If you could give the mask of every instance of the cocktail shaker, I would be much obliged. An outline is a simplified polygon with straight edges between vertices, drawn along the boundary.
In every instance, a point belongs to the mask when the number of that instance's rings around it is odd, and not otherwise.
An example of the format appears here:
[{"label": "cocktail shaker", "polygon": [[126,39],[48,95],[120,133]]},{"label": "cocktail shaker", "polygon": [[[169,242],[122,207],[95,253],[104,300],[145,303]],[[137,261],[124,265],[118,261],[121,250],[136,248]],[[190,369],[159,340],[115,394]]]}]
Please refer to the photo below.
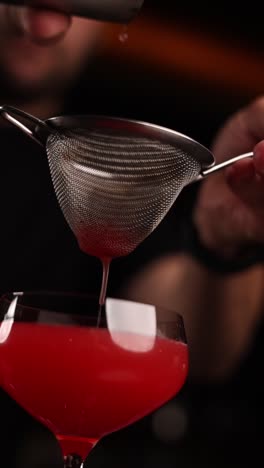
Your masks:
[{"label": "cocktail shaker", "polygon": [[21,5],[35,7],[41,7],[48,8],[75,16],[80,16],[101,21],[121,23],[126,24],[132,20],[139,11],[143,4],[144,0],[0,0],[0,3],[12,5]]}]

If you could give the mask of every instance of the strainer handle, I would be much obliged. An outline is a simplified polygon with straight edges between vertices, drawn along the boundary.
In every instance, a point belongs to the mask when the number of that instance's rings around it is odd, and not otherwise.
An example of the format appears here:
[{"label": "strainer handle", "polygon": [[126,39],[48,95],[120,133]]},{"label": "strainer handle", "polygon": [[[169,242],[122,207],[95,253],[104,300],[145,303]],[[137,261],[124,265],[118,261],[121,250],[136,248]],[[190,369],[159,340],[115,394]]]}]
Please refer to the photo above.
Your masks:
[{"label": "strainer handle", "polygon": [[229,166],[240,160],[253,157],[255,153],[251,152],[249,152],[235,157],[223,162],[213,166],[210,168],[202,171],[195,180],[196,181],[200,180],[212,174]]},{"label": "strainer handle", "polygon": [[47,138],[50,134],[54,133],[54,129],[50,127],[43,121],[25,112],[11,106],[4,105],[0,107],[0,115],[11,123],[16,126],[21,130],[27,135],[42,146],[46,147],[45,146]]}]

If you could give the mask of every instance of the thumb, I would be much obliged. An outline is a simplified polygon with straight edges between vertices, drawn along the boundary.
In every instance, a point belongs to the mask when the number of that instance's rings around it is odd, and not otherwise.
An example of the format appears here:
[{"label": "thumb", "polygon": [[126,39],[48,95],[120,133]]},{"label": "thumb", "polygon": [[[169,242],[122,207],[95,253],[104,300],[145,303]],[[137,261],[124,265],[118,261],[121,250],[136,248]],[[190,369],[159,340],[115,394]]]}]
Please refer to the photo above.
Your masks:
[{"label": "thumb", "polygon": [[260,176],[264,177],[264,140],[262,140],[255,146],[254,151],[254,163],[256,170],[256,171]]}]

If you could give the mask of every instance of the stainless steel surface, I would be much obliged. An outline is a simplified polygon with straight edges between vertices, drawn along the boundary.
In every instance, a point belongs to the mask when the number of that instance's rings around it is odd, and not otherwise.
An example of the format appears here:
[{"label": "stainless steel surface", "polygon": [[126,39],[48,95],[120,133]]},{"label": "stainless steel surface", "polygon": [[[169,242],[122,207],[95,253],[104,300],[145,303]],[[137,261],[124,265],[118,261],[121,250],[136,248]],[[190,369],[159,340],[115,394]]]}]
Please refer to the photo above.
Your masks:
[{"label": "stainless steel surface", "polygon": [[183,150],[153,138],[148,138],[116,128],[90,129],[80,127],[51,135],[48,139],[46,146],[52,178],[56,194],[64,215],[76,236],[82,249],[97,256],[116,257],[129,254],[151,233],[162,220],[184,185],[200,171],[200,164]]},{"label": "stainless steel surface", "polygon": [[128,254],[152,232],[163,219],[181,191],[185,186],[229,165],[240,159],[254,155],[249,153],[237,157],[218,165],[214,165],[214,157],[209,150],[194,140],[182,134],[166,128],[144,122],[100,116],[62,116],[48,119],[44,122],[19,110],[6,106],[1,106],[0,112],[2,116],[39,143],[45,146],[55,192],[60,206],[66,219],[83,250],[90,254],[107,258],[117,257]]},{"label": "stainless steel surface", "polygon": [[199,176],[197,177],[195,181],[201,180],[202,179],[231,165],[238,161],[243,160],[241,159],[251,158],[254,156],[254,152],[248,152],[237,156],[228,160],[213,166],[207,170],[203,170]]},{"label": "stainless steel surface", "polygon": [[141,8],[144,0],[1,0],[1,3],[12,5],[24,5],[36,7],[41,6],[53,9],[73,15],[85,17],[102,21],[111,22],[123,23],[125,24],[131,21],[137,14]]}]

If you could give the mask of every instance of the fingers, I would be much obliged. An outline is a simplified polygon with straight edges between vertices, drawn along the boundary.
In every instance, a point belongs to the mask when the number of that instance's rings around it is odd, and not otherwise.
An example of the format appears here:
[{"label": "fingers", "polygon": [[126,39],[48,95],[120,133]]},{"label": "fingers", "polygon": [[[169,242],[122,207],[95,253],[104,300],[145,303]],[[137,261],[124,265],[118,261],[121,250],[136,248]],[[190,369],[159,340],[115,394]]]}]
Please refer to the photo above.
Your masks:
[{"label": "fingers", "polygon": [[226,169],[225,175],[227,183],[233,192],[245,203],[253,209],[264,213],[264,141],[257,144],[254,150],[254,157],[243,160],[240,161]]},{"label": "fingers", "polygon": [[253,150],[254,146],[264,138],[264,96],[260,96],[251,103],[232,116],[218,133],[215,139],[212,147],[212,151],[217,161],[222,161],[243,153],[248,152]]},{"label": "fingers", "polygon": [[13,24],[19,32],[29,37],[34,42],[45,45],[58,42],[65,35],[69,28],[71,23],[71,18],[64,14],[44,9],[29,8],[23,7],[8,7],[8,16]]},{"label": "fingers", "polygon": [[236,252],[237,230],[241,229],[240,210],[237,210],[238,206],[236,197],[225,183],[222,175],[218,174],[205,181],[199,195],[193,215],[193,219],[199,234],[201,242],[208,248],[219,253],[224,256],[229,256]]},{"label": "fingers", "polygon": [[235,114],[228,121],[218,134],[213,146],[213,153],[218,162],[253,150],[254,156],[237,162],[220,173],[210,177],[204,181],[200,191],[194,213],[194,220],[202,242],[208,247],[223,255],[231,257],[244,246],[264,243],[264,97],[260,97],[251,104]]},{"label": "fingers", "polygon": [[254,149],[254,164],[256,171],[259,175],[264,177],[264,134],[263,136],[263,140],[256,145]]}]

